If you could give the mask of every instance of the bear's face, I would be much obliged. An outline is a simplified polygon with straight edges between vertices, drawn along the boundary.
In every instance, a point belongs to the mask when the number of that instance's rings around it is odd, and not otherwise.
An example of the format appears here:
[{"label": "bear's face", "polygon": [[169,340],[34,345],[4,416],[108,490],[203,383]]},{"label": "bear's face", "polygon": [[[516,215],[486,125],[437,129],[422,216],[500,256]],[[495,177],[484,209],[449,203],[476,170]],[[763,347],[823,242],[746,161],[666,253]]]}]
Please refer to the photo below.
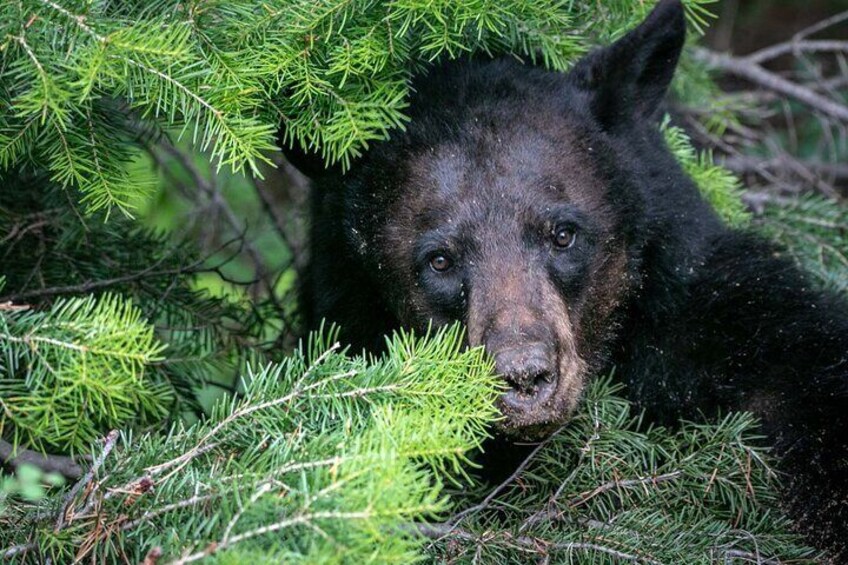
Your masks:
[{"label": "bear's face", "polygon": [[[615,334],[619,306],[638,283],[641,228],[638,171],[620,164],[629,141],[656,134],[655,113],[671,78],[686,32],[680,1],[664,0],[643,24],[612,46],[586,56],[567,76],[523,65],[512,60],[468,61],[446,65],[415,81],[407,129],[376,145],[345,174],[331,173],[325,177],[312,236],[321,242],[316,248],[357,271],[357,284],[370,286],[362,294],[380,300],[379,309],[388,313],[402,326],[421,330],[455,321],[466,323],[469,344],[484,346],[511,389],[501,397],[504,430],[524,436],[537,435],[566,420],[578,401],[587,374],[600,366]],[[331,295],[337,304],[345,294]],[[333,315],[331,308],[317,315]]]},{"label": "bear's face", "polygon": [[[463,141],[421,147],[412,143],[391,193],[395,194],[381,222],[369,229],[366,218],[359,232],[372,235],[368,252],[379,258],[381,286],[403,292],[385,292],[393,311],[403,325],[421,329],[458,320],[466,324],[469,344],[484,346],[511,388],[500,401],[506,427],[524,433],[559,422],[570,414],[579,398],[587,369],[597,364],[607,332],[592,332],[593,328],[609,328],[609,317],[627,289],[625,245],[604,179],[595,173],[596,163],[591,157],[592,148],[576,137],[565,116],[555,120],[545,116],[506,123],[480,116],[461,124]],[[362,184],[380,186],[374,178]]]}]

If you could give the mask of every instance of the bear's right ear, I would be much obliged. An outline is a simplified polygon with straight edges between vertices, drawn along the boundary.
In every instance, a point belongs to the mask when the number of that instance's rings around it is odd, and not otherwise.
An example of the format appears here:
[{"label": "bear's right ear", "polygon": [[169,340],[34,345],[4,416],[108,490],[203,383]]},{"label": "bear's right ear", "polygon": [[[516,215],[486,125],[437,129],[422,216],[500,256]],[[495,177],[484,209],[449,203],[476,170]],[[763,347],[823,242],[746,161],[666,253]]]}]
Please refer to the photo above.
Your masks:
[{"label": "bear's right ear", "polygon": [[590,54],[577,63],[569,76],[580,89],[588,91],[591,111],[605,129],[614,129],[617,125],[642,117],[649,118],[653,117],[664,97],[673,76],[685,39],[686,27],[684,9],[680,0],[661,0],[642,23],[613,44]]},{"label": "bear's right ear", "polygon": [[283,123],[278,131],[277,140],[278,145],[287,161],[299,171],[311,179],[316,179],[331,173],[341,166],[335,165],[331,165],[329,168],[325,166],[325,162],[323,157],[320,153],[303,149],[298,140],[288,140],[286,134],[285,123]]}]

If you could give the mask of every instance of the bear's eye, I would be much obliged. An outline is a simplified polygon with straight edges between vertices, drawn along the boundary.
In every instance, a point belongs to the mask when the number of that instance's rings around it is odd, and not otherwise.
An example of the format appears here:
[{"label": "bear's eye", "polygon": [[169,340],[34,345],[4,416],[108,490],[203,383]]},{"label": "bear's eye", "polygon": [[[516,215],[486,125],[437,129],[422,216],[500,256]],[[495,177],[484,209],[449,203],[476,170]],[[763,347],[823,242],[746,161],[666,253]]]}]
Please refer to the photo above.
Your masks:
[{"label": "bear's eye", "polygon": [[576,237],[576,233],[573,229],[565,227],[554,228],[553,234],[553,242],[556,247],[562,249],[570,248],[574,244]]},{"label": "bear's eye", "polygon": [[436,272],[441,273],[448,271],[452,267],[452,263],[451,259],[442,253],[437,253],[432,256],[429,260],[429,264],[432,270]]}]

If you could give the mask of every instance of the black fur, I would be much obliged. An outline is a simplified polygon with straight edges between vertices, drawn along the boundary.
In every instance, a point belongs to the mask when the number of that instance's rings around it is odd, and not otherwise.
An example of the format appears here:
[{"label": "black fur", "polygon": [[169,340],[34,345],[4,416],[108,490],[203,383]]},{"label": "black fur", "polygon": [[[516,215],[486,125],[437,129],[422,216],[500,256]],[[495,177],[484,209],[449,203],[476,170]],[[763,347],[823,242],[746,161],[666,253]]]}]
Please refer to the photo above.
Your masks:
[{"label": "black fur", "polygon": [[[445,64],[415,80],[408,129],[375,146],[345,174],[326,170],[316,180],[312,230],[313,255],[304,293],[307,322],[314,327],[323,317],[341,324],[346,338],[357,347],[379,350],[385,333],[400,326],[423,327],[458,319],[474,326],[480,318],[479,341],[490,348],[491,317],[506,307],[549,315],[561,301],[572,326],[555,335],[575,335],[586,378],[615,366],[633,400],[659,423],[747,409],[757,414],[786,474],[784,503],[812,542],[830,550],[837,560],[848,556],[848,313],[845,299],[817,291],[787,257],[754,234],[725,228],[665,147],[655,117],[683,44],[684,16],[678,0],[665,0],[641,26],[612,46],[589,55],[567,75],[522,65],[513,59],[467,60]],[[551,252],[525,228],[561,204],[567,207],[581,238],[568,255]],[[427,242],[417,239],[424,232],[440,234],[459,259],[452,279],[426,271]],[[314,159],[302,153],[293,156],[296,165],[315,172]],[[512,277],[518,290],[507,296],[496,286]],[[538,303],[553,288],[557,296]]]}]

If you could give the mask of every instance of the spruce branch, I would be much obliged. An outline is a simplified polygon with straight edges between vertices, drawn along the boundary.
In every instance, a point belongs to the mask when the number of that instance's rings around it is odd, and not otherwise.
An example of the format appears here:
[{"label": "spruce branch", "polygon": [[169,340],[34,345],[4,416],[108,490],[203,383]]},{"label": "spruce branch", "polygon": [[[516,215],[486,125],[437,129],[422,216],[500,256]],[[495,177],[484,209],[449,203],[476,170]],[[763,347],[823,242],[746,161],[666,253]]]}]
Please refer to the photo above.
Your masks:
[{"label": "spruce branch", "polygon": [[633,562],[654,563],[711,562],[735,558],[779,562],[785,559],[811,559],[814,554],[791,537],[767,528],[787,523],[776,516],[770,489],[774,476],[761,450],[751,445],[752,419],[746,415],[732,415],[715,425],[685,423],[676,433],[658,428],[641,429],[641,418],[632,416],[628,404],[608,395],[617,389],[605,380],[588,387],[585,402],[572,422],[545,447],[520,465],[522,471],[493,499],[487,496],[483,509],[468,494],[453,496],[458,502],[470,498],[468,508],[476,510],[459,527],[454,520],[420,525],[422,533],[432,539],[427,548],[434,561],[459,562],[469,558],[479,561],[527,561],[531,559],[556,562],[579,558],[601,563]]},{"label": "spruce branch", "polygon": [[[96,437],[100,422],[126,423],[150,413],[161,415],[167,400],[161,389],[144,380],[144,368],[159,357],[162,347],[154,338],[153,328],[142,320],[140,311],[116,296],[105,295],[99,301],[92,298],[56,301],[49,312],[27,310],[3,313],[0,317],[0,343],[4,344],[6,354],[0,364],[4,375],[0,380],[0,388],[5,400],[0,422],[3,433],[27,444],[48,445],[79,450]],[[64,388],[69,381],[77,384],[70,391]],[[79,405],[68,401],[77,397]],[[64,435],[54,435],[64,427]]]},{"label": "spruce branch", "polygon": [[[280,366],[264,368],[247,381],[243,400],[221,402],[207,423],[175,428],[168,436],[120,437],[107,459],[107,445],[98,457],[102,472],[96,486],[70,493],[71,508],[81,508],[59,530],[43,522],[53,513],[34,512],[20,516],[30,522],[2,552],[35,559],[98,556],[106,559],[117,551],[142,560],[152,544],[161,548],[161,556],[173,562],[192,562],[213,554],[227,554],[241,547],[266,547],[270,540],[285,545],[290,556],[310,560],[342,545],[353,554],[393,562],[411,557],[424,540],[404,533],[403,526],[416,519],[431,517],[446,508],[440,482],[464,455],[482,440],[485,423],[495,416],[496,381],[481,350],[462,350],[462,334],[455,328],[440,331],[427,341],[409,336],[395,336],[387,357],[367,363],[364,358],[348,358],[332,347],[332,335],[315,338]],[[178,523],[198,531],[180,541],[148,543],[163,530]],[[199,517],[214,511],[223,517],[212,530]],[[443,422],[425,426],[434,407],[446,414]],[[31,526],[49,543],[30,545]],[[303,546],[298,540],[310,535],[314,542]],[[180,474],[167,473],[182,464]],[[286,537],[272,535],[290,529]],[[113,536],[122,535],[119,547]]]},{"label": "spruce branch", "polygon": [[562,426],[538,444],[507,478],[491,491],[481,502],[461,511],[451,518],[449,522],[452,528],[457,527],[466,517],[471,516],[488,508],[492,502],[498,496],[509,486],[513,483],[522,475],[529,464],[534,461],[539,452],[547,446],[561,432],[563,427]]},{"label": "spruce branch", "polygon": [[551,554],[564,553],[572,557],[574,553],[595,552],[605,554],[616,560],[654,565],[662,565],[662,562],[655,560],[650,557],[622,551],[601,543],[585,542],[554,541],[538,537],[522,536],[513,536],[507,533],[491,533],[487,535],[477,535],[469,531],[439,524],[425,524],[418,527],[419,532],[432,539],[442,541],[453,538],[477,545],[492,543],[500,543],[530,554],[544,558],[550,558]]}]

